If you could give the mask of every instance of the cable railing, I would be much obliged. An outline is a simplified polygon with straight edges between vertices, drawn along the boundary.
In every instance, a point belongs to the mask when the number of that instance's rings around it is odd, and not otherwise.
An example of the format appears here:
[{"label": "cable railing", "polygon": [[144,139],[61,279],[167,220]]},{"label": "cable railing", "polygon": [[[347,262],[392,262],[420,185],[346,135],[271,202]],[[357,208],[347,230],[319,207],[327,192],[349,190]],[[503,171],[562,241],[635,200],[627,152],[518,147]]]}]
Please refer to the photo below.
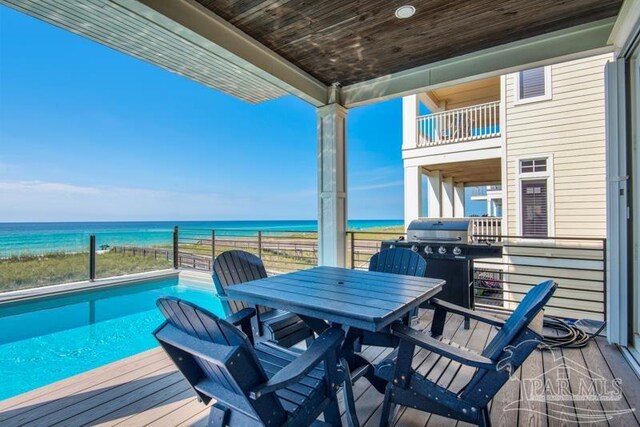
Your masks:
[{"label": "cable railing", "polygon": [[[160,236],[150,237],[134,234],[115,238],[98,235],[87,236],[84,250],[79,250],[80,245],[71,252],[40,253],[7,258],[0,261],[0,290],[11,290],[84,280],[91,280],[170,268],[179,269],[191,269],[210,272],[216,256],[225,251],[237,249],[251,252],[262,258],[270,275],[311,268],[318,264],[318,235],[316,231],[223,230],[177,228]],[[606,305],[606,240],[595,238],[561,237],[553,238],[527,238],[519,236],[500,236],[495,234],[496,225],[489,227],[477,227],[472,242],[499,241],[504,250],[502,258],[480,259],[474,261],[473,285],[476,307],[486,310],[512,311],[530,288],[546,279],[554,279],[560,286],[546,308],[548,314],[569,318],[605,319]],[[346,234],[347,252],[346,267],[356,269],[367,269],[370,258],[381,249],[382,241],[406,238],[404,231],[366,231],[350,230]],[[483,230],[493,230],[494,234],[477,234]],[[496,220],[491,218],[479,218],[488,221]]]},{"label": "cable railing", "polygon": [[225,229],[214,230],[200,229],[176,228],[174,232],[174,244],[177,249],[174,261],[176,268],[188,268],[198,270],[211,271],[213,262],[217,255],[227,250],[243,250],[259,256],[264,262],[268,270],[273,273],[287,272],[317,266],[317,231],[273,231],[269,230]]}]

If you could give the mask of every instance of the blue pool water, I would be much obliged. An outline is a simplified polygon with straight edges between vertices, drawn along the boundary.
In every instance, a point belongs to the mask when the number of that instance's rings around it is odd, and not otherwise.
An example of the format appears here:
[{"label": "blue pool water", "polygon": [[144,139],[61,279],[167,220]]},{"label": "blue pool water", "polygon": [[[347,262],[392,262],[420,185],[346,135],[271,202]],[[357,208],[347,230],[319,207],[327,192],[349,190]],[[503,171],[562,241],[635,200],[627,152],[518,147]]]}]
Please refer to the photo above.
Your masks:
[{"label": "blue pool water", "polygon": [[25,392],[155,347],[157,343],[151,333],[162,322],[163,318],[154,303],[161,296],[175,296],[195,303],[219,315],[223,315],[223,307],[213,291],[213,284],[174,278],[165,278],[93,291],[87,291],[67,296],[61,296],[7,306],[0,306],[0,400]]}]

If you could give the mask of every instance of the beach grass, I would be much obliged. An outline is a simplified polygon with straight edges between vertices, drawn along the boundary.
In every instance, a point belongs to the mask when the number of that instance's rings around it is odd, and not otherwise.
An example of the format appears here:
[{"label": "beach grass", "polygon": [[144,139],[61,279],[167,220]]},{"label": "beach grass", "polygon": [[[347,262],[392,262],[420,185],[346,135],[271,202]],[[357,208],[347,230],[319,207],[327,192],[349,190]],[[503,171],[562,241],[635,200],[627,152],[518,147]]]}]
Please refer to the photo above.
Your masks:
[{"label": "beach grass", "polygon": [[[56,252],[42,255],[26,255],[12,257],[0,260],[0,292],[40,287],[48,285],[88,280],[89,276],[89,253],[70,253]],[[172,267],[172,260],[167,261],[166,258],[158,258],[137,256],[109,251],[97,254],[96,263],[97,277],[101,278],[164,269]]]},{"label": "beach grass", "polygon": [[[213,251],[217,255],[225,251],[237,249],[247,251],[261,256],[268,270],[273,273],[285,272],[309,268],[317,265],[317,234],[313,232],[302,232],[276,236],[265,233],[262,238],[260,250],[256,237],[217,238],[214,250],[210,240],[203,239],[197,242],[179,244],[179,267],[192,268],[203,270],[210,270]],[[15,256],[0,260],[0,292],[39,287],[55,284],[89,280],[89,252],[54,252],[45,254]],[[113,247],[98,252],[96,262],[97,277],[102,278],[164,269],[173,267],[172,249],[169,245],[155,248],[137,247]],[[380,227],[364,230],[352,230],[347,242],[349,253],[347,263],[349,268],[352,261],[357,268],[366,267],[369,257],[379,249],[379,241],[397,238],[405,234],[403,227]],[[353,235],[354,253],[351,258],[351,235]]]}]

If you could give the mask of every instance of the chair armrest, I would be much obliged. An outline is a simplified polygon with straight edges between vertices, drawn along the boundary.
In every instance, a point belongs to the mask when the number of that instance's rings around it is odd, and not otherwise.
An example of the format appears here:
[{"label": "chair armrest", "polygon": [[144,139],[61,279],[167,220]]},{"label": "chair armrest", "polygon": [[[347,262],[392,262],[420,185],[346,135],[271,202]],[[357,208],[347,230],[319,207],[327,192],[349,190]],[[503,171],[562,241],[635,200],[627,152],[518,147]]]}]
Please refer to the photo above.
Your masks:
[{"label": "chair armrest", "polygon": [[248,322],[250,324],[251,319],[256,313],[256,309],[249,307],[241,310],[226,318],[227,321],[235,326],[238,326]]},{"label": "chair armrest", "polygon": [[254,388],[250,393],[250,398],[255,400],[264,394],[273,392],[286,387],[301,380],[305,376],[319,365],[322,361],[326,359],[330,352],[337,349],[341,344],[344,339],[344,331],[340,328],[329,328],[313,341],[313,342],[307,350],[302,354],[275,374],[269,381]]},{"label": "chair armrest", "polygon": [[162,326],[155,331],[154,335],[159,342],[163,345],[168,345],[207,361],[217,366],[224,366],[225,361],[233,356],[233,354],[237,351],[237,347],[224,346],[194,337],[166,322]]},{"label": "chair armrest", "polygon": [[401,339],[415,345],[468,366],[489,370],[497,370],[497,364],[490,359],[477,353],[460,348],[451,346],[415,330],[407,326],[399,324],[394,324],[391,328],[393,334],[397,336]]},{"label": "chair armrest", "polygon": [[433,298],[430,300],[430,304],[436,307],[452,313],[462,315],[482,322],[488,324],[499,327],[504,327],[505,321],[494,316],[487,314],[482,314],[474,310],[467,309],[463,307],[452,304],[437,298]]}]

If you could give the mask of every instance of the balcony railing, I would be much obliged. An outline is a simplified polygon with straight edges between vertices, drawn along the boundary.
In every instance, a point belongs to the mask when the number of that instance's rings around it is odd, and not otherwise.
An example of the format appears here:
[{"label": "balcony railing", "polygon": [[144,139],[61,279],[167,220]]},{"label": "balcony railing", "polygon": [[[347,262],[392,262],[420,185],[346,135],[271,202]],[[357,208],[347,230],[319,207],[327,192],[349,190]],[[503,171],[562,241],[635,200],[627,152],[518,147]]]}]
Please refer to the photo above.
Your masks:
[{"label": "balcony railing", "polygon": [[484,241],[500,242],[502,234],[502,217],[472,217],[471,220],[470,234],[475,242]]},{"label": "balcony railing", "polygon": [[418,137],[417,142],[418,147],[422,147],[492,138],[500,136],[500,101],[491,102],[418,117],[417,122]]}]

